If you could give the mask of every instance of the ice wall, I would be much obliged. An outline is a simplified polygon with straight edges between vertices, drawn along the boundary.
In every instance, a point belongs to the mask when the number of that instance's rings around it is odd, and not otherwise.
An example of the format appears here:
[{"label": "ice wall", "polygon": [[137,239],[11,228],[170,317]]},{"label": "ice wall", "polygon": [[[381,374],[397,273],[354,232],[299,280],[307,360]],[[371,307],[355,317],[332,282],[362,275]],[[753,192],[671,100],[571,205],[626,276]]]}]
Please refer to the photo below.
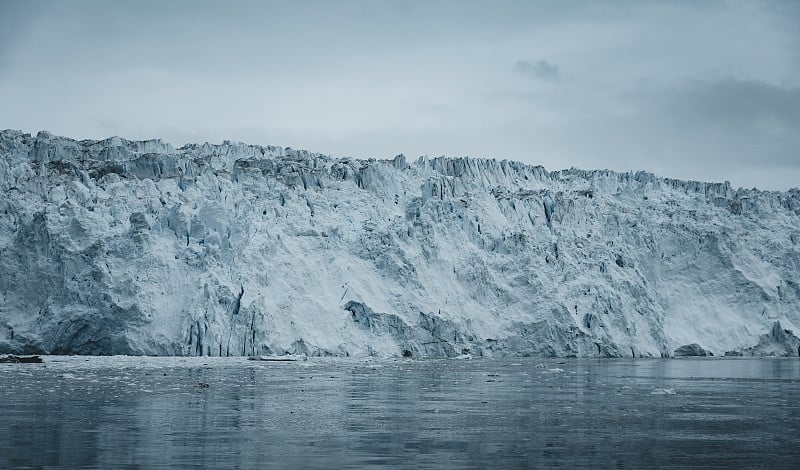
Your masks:
[{"label": "ice wall", "polygon": [[16,131],[2,131],[0,143],[0,352],[32,353],[219,355],[281,354],[410,356],[495,355],[578,356],[672,356],[679,347],[695,345],[715,355],[752,349],[777,321],[785,331],[797,333],[800,325],[800,191],[779,192],[733,189],[731,185],[670,180],[645,173],[569,170],[553,172],[516,162],[461,158],[367,160],[338,159],[288,148],[233,143],[190,145],[177,149],[158,140],[132,142],[117,137],[101,141],[78,141],[41,132],[35,137]]}]

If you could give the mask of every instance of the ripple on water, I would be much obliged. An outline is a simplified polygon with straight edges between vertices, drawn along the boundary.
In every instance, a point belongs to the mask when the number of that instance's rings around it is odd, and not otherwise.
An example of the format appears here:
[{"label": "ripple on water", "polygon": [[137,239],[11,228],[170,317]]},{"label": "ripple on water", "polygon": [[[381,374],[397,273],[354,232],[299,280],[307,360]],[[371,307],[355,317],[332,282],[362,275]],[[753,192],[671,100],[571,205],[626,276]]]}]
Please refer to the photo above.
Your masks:
[{"label": "ripple on water", "polygon": [[358,468],[369,466],[440,468],[444,466],[593,468],[600,467],[800,467],[800,452],[793,439],[800,427],[800,414],[794,400],[800,395],[800,368],[797,360],[576,360],[480,359],[441,361],[316,360],[276,363],[227,358],[46,357],[43,365],[3,364],[0,368],[0,468],[31,467],[66,468],[105,468],[122,466],[235,468],[272,466]]}]

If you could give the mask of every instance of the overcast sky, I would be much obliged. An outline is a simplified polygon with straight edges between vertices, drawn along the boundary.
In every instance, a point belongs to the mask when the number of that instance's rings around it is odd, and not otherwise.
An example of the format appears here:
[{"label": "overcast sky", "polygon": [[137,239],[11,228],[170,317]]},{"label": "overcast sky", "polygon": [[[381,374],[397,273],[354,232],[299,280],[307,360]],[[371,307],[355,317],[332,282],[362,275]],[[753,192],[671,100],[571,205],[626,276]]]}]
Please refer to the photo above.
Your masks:
[{"label": "overcast sky", "polygon": [[424,1],[146,2],[1,0],[0,5],[0,126],[34,133],[42,129],[79,139],[119,135],[130,139],[161,138],[178,146],[188,142],[232,140],[308,149],[337,156],[374,157],[437,155],[507,158],[542,165],[551,170],[573,167],[592,169],[647,170],[664,176],[709,181],[729,180],[736,186],[782,189],[800,186],[800,1],[626,1],[612,2],[530,1],[510,2]]}]

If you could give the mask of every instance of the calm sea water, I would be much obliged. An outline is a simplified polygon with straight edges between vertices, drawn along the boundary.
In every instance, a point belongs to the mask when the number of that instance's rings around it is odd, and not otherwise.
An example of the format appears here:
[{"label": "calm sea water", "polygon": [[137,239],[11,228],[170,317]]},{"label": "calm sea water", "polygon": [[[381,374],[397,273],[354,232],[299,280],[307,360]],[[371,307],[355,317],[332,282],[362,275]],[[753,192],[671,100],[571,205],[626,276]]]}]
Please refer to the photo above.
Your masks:
[{"label": "calm sea water", "polygon": [[797,359],[577,360],[464,360],[355,362],[340,360],[275,363],[216,358],[46,357],[44,365],[0,364],[0,468],[689,468],[800,468],[800,363]]}]

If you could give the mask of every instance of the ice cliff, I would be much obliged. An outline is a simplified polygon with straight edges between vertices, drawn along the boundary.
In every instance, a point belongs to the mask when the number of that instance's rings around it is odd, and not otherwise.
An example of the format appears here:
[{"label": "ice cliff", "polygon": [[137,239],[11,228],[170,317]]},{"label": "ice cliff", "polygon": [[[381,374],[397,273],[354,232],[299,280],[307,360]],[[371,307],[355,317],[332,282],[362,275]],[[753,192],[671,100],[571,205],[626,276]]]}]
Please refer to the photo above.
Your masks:
[{"label": "ice cliff", "polygon": [[29,353],[220,355],[280,354],[409,356],[500,355],[577,356],[663,356],[731,353],[796,355],[800,318],[800,191],[779,192],[733,189],[728,185],[663,179],[648,173],[568,170],[555,172],[515,162],[462,158],[368,160],[338,159],[288,148],[233,143],[190,145],[177,149],[158,140],[137,142],[116,138],[99,141],[78,141],[41,132],[36,137],[10,130],[0,135],[0,352]]}]

